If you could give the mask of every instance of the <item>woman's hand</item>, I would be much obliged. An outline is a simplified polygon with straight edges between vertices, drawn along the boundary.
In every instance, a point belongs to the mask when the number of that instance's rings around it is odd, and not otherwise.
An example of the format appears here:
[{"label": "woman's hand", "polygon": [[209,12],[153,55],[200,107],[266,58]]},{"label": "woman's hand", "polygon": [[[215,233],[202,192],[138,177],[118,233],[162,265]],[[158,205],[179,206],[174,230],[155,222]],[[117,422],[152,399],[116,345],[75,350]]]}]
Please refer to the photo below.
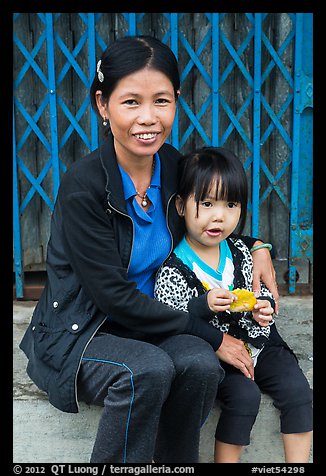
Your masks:
[{"label": "woman's hand", "polygon": [[229,291],[225,289],[219,288],[214,288],[208,291],[207,298],[207,302],[210,310],[216,313],[225,311],[229,309],[232,302],[238,298]]},{"label": "woman's hand", "polygon": [[219,359],[239,369],[245,376],[254,380],[254,368],[253,361],[245,347],[242,341],[224,333],[222,342],[216,353]]},{"label": "woman's hand", "polygon": [[[253,291],[257,297],[260,293],[260,282],[262,281],[266,286],[272,294],[275,302],[275,313],[278,314],[279,295],[277,287],[276,278],[276,273],[274,268],[269,250],[266,248],[262,248],[252,252],[253,266]],[[262,243],[258,241],[254,243],[255,246]]]},{"label": "woman's hand", "polygon": [[270,322],[273,318],[274,309],[273,308],[268,300],[265,300],[259,299],[255,305],[252,314],[253,319],[261,326],[268,326]]}]

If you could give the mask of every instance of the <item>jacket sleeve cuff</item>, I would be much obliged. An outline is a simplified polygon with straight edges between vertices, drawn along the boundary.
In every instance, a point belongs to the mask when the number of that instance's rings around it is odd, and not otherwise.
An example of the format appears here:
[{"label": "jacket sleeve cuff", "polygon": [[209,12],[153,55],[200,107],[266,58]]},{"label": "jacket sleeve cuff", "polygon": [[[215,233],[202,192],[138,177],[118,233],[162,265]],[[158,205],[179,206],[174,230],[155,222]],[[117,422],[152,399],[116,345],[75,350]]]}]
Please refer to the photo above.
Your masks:
[{"label": "jacket sleeve cuff", "polygon": [[205,340],[212,346],[215,352],[220,346],[222,342],[223,338],[223,332],[207,322],[201,319],[189,318],[185,329],[183,333],[188,334],[195,335]]},{"label": "jacket sleeve cuff", "polygon": [[210,319],[216,314],[208,307],[207,296],[208,292],[206,292],[206,293],[200,296],[196,297],[190,299],[188,303],[188,311],[191,319],[192,318]]}]

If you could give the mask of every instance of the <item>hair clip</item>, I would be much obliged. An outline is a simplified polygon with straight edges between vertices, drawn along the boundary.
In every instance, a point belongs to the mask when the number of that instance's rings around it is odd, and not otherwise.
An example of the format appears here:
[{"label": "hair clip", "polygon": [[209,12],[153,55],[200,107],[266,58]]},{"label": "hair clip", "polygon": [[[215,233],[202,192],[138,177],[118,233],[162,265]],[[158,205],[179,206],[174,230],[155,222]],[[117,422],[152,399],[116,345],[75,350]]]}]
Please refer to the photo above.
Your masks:
[{"label": "hair clip", "polygon": [[97,63],[97,72],[98,78],[101,83],[104,81],[104,75],[101,70],[100,68],[101,66],[101,61],[100,59]]}]

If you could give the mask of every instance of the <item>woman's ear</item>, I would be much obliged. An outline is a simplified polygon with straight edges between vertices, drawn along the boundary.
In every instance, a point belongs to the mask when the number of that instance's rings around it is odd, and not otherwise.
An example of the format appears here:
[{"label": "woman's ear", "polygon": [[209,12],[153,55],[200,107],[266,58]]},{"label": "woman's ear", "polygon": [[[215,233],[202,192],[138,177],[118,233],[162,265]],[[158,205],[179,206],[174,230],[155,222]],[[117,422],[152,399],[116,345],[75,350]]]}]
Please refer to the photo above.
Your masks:
[{"label": "woman's ear", "polygon": [[175,205],[178,213],[180,217],[184,216],[184,203],[182,199],[179,195],[176,196]]},{"label": "woman's ear", "polygon": [[98,90],[97,92],[96,90],[95,97],[97,106],[100,116],[103,118],[107,117],[107,106],[103,99],[102,91]]}]

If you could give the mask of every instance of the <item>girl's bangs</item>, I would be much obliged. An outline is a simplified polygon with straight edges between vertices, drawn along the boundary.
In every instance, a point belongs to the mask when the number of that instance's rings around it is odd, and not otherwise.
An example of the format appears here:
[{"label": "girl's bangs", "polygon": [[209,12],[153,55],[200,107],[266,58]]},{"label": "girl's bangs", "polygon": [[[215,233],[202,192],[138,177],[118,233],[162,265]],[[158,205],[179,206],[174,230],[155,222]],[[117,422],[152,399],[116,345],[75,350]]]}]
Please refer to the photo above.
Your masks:
[{"label": "girl's bangs", "polygon": [[230,171],[222,171],[215,168],[209,172],[211,173],[203,175],[199,173],[197,174],[195,186],[195,200],[197,203],[204,200],[208,197],[216,198],[214,200],[223,200],[235,202],[241,202],[241,184],[238,182],[236,174],[232,173],[232,177]]}]

